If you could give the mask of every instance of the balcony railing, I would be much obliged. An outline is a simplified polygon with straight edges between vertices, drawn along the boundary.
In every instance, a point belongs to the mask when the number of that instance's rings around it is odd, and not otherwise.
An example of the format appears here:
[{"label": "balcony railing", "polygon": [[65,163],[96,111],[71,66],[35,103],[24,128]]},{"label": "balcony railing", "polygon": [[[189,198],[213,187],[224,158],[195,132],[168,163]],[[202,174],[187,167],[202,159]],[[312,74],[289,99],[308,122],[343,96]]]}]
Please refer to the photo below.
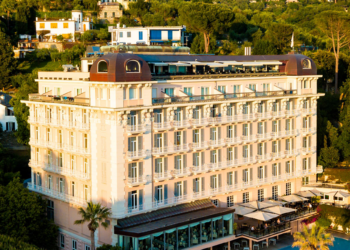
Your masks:
[{"label": "balcony railing", "polygon": [[161,181],[172,178],[172,176],[169,171],[166,171],[158,173],[156,172],[154,173],[154,177],[155,181]]},{"label": "balcony railing", "polygon": [[225,138],[226,144],[230,145],[240,143],[242,142],[242,138],[240,137],[234,137],[230,138],[226,138],[226,140]]},{"label": "balcony railing", "polygon": [[82,172],[75,169],[68,168],[64,167],[57,166],[53,164],[48,163],[44,163],[44,170],[55,173],[67,176],[71,176],[80,179],[85,180],[89,180],[90,178],[90,173],[86,172]]},{"label": "balcony railing", "polygon": [[90,154],[90,148],[80,147],[75,145],[67,144],[63,144],[63,150],[65,150],[73,153],[84,154]]},{"label": "balcony railing", "polygon": [[192,125],[195,126],[204,126],[208,125],[208,119],[206,118],[202,118],[198,119],[192,119]]},{"label": "balcony railing", "polygon": [[59,103],[72,105],[80,105],[89,106],[90,104],[90,98],[74,97],[66,97],[62,96],[58,97],[54,96],[48,96],[37,94],[29,94],[29,101],[40,102],[55,103]]},{"label": "balcony railing", "polygon": [[316,151],[316,147],[314,146],[312,147],[303,147],[301,150],[303,154],[308,154],[317,152]]},{"label": "balcony railing", "polygon": [[171,123],[169,122],[154,122],[153,125],[153,129],[156,130],[166,130],[171,128]]},{"label": "balcony railing", "polygon": [[250,143],[256,141],[257,139],[255,135],[244,135],[241,137],[241,141],[244,143]]},{"label": "balcony railing", "polygon": [[87,122],[72,121],[59,119],[49,118],[33,117],[35,116],[31,117],[29,117],[28,120],[29,123],[36,123],[46,125],[62,127],[68,128],[85,130],[86,129],[90,129],[90,124],[91,123]]},{"label": "balcony railing", "polygon": [[182,177],[187,176],[191,174],[191,172],[189,168],[181,168],[179,169],[174,169],[174,176],[177,177]]},{"label": "balcony railing", "polygon": [[312,127],[308,128],[303,128],[302,131],[303,134],[312,134],[316,132],[316,128],[315,127]]},{"label": "balcony railing", "polygon": [[129,186],[136,186],[146,183],[146,179],[142,176],[138,177],[129,177],[127,178],[127,182]]},{"label": "balcony railing", "polygon": [[140,159],[147,157],[147,150],[140,150],[136,151],[128,151],[127,156],[129,160],[133,160]]},{"label": "balcony railing", "polygon": [[192,142],[194,143],[190,144],[190,148],[193,150],[199,150],[203,149],[208,148],[208,142],[204,141],[205,142]]},{"label": "balcony railing", "polygon": [[225,139],[219,139],[215,140],[210,140],[209,142],[209,146],[212,147],[218,147],[225,146]]},{"label": "balcony railing", "polygon": [[148,130],[148,126],[144,124],[139,124],[137,125],[127,125],[126,128],[127,133],[142,133],[147,131]]},{"label": "balcony railing", "polygon": [[28,183],[28,189],[32,191],[37,192],[50,197],[66,202],[80,206],[86,207],[87,205],[87,203],[90,199],[90,197],[86,200],[82,198],[74,196],[64,193],[62,193],[56,190],[50,189],[49,188],[37,185],[35,185],[32,183]]},{"label": "balcony railing", "polygon": [[246,236],[253,238],[259,239],[260,238],[268,237],[269,235],[273,235],[281,232],[286,231],[291,229],[291,225],[289,221],[286,222],[281,224],[282,225],[272,226],[266,229],[257,229],[252,231],[251,228],[238,228],[236,232],[236,235],[239,236],[243,235]]},{"label": "balcony railing", "polygon": [[212,95],[203,95],[185,96],[156,98],[152,98],[152,104],[155,105],[161,105],[165,103],[169,104],[174,103],[180,103],[199,102],[218,101],[220,102],[224,100],[236,99],[257,98],[272,96],[288,96],[297,94],[296,90],[282,90],[280,91],[274,91],[258,92],[236,93],[232,93]]},{"label": "balcony railing", "polygon": [[193,166],[192,169],[192,173],[196,174],[208,172],[209,170],[207,165],[205,164],[203,164],[199,166]]},{"label": "balcony railing", "polygon": [[176,121],[176,120],[172,122],[173,127],[176,128],[184,128],[190,126],[190,124],[188,120],[184,120]]},{"label": "balcony railing", "polygon": [[[210,190],[201,191],[200,193],[196,192],[190,194],[172,197],[165,200],[159,201],[155,201],[150,205],[144,205],[141,210],[137,209],[129,210],[128,208],[126,212],[116,213],[113,214],[113,218],[122,218],[131,215],[154,210],[163,207],[167,206],[171,206],[183,203],[192,201],[196,199],[209,197],[217,195],[225,194],[228,192],[233,192],[248,188],[252,188],[257,187],[263,185],[268,185],[274,182],[278,182],[294,178],[303,177],[303,176],[317,173],[318,169],[314,168],[307,172],[300,171],[287,173],[282,174],[276,177],[272,177],[262,178],[244,182],[228,185],[224,185],[219,188],[209,189]],[[170,175],[163,174],[159,174],[155,173],[155,179],[161,180],[163,179],[170,178]],[[225,166],[228,166],[227,162]]]},{"label": "balcony railing", "polygon": [[152,151],[152,154],[158,155],[165,154],[171,154],[176,153],[185,152],[189,150],[189,148],[188,144],[184,144],[180,145],[170,146],[158,147],[154,147]]},{"label": "balcony railing", "polygon": [[210,171],[214,171],[224,169],[228,166],[225,163],[227,162],[217,162],[215,163],[210,163],[208,164],[208,168]]},{"label": "balcony railing", "polygon": [[303,115],[314,114],[316,113],[316,108],[306,108],[308,109],[302,108],[301,111]]}]

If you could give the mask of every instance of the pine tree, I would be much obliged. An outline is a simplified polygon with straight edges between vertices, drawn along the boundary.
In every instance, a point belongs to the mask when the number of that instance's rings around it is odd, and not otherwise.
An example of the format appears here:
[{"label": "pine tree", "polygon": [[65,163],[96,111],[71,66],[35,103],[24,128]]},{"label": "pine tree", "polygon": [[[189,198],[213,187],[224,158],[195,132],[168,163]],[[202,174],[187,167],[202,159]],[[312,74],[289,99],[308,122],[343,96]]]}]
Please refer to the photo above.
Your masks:
[{"label": "pine tree", "polygon": [[15,58],[14,59],[14,54],[11,46],[10,41],[6,34],[0,31],[0,89],[4,88],[9,86],[11,81],[11,77],[15,72],[17,68],[17,62]]}]

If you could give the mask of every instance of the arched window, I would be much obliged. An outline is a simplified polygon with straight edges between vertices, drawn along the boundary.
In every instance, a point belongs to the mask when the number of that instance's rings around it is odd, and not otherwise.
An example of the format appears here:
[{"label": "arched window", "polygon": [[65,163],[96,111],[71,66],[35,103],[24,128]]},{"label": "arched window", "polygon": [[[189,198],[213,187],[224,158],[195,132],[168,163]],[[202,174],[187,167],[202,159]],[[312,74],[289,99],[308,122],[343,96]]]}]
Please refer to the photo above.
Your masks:
[{"label": "arched window", "polygon": [[303,69],[311,69],[311,61],[309,59],[305,59],[302,61],[302,65]]},{"label": "arched window", "polygon": [[136,73],[140,72],[140,65],[138,61],[137,61],[131,60],[133,61],[128,61],[126,65],[126,72],[129,73],[133,73],[138,72]]},{"label": "arched window", "polygon": [[104,73],[108,72],[108,66],[106,61],[100,61],[98,64],[98,72],[100,73]]}]

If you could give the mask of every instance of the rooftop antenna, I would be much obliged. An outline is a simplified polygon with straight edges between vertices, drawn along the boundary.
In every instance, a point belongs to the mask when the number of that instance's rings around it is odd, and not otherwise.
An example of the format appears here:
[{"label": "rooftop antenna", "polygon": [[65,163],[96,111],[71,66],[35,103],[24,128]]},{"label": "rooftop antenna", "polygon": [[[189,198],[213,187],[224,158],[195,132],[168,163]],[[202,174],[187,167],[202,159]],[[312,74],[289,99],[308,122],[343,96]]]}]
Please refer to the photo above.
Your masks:
[{"label": "rooftop antenna", "polygon": [[291,41],[291,46],[293,52],[294,50],[294,33],[293,31]]}]

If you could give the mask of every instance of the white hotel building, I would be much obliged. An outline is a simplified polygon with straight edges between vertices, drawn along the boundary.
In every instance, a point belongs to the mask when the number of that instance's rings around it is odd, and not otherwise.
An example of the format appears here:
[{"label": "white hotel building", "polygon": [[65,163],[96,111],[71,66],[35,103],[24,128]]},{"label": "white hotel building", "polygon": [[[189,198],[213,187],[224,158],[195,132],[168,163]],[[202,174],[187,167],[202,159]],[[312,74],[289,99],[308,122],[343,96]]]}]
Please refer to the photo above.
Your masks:
[{"label": "white hotel building", "polygon": [[[234,218],[232,205],[271,199],[278,200],[281,196],[293,194],[299,191],[303,185],[316,180],[316,174],[323,170],[317,166],[316,151],[316,121],[317,99],[322,95],[317,93],[317,74],[315,62],[300,54],[268,56],[239,56],[108,54],[97,59],[89,72],[38,72],[39,93],[30,95],[29,101],[23,101],[30,109],[30,134],[32,181],[29,185],[30,190],[40,193],[49,200],[49,213],[60,228],[59,246],[63,249],[80,249],[89,250],[90,234],[86,225],[75,225],[74,221],[79,218],[78,208],[86,206],[88,201],[99,202],[111,209],[112,213],[108,230],[100,228],[96,234],[96,244],[118,244],[126,249],[205,249],[243,237],[251,242],[268,239],[234,234],[232,227]],[[214,229],[211,234],[204,233],[208,228]],[[292,227],[282,232],[293,232]]]}]

